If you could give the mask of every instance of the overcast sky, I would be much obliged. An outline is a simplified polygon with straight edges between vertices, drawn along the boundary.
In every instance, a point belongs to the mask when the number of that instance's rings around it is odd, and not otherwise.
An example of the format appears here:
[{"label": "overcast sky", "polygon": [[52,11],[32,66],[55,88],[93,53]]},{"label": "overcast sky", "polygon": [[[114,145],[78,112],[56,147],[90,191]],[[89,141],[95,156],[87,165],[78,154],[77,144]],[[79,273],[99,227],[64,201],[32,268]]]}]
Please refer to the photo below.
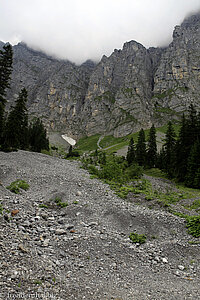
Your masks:
[{"label": "overcast sky", "polygon": [[103,54],[109,56],[115,48],[120,49],[125,41],[135,40],[141,43],[146,47],[155,46],[163,46],[170,43],[174,26],[179,24],[183,21],[184,17],[195,12],[200,11],[200,0],[0,0],[0,40],[14,44],[19,41],[23,41],[35,49],[44,51],[48,54],[67,59],[77,63],[81,63],[87,59],[100,60]]}]

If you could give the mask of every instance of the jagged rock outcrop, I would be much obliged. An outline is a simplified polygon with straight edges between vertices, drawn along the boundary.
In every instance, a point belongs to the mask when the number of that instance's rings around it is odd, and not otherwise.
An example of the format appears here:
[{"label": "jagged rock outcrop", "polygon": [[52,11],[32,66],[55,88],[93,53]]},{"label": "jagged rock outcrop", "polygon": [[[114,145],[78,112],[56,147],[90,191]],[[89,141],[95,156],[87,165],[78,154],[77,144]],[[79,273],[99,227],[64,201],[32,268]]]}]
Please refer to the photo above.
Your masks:
[{"label": "jagged rock outcrop", "polygon": [[192,102],[196,107],[200,108],[200,101],[199,97],[200,91],[200,21],[200,14],[196,14],[198,15],[192,16],[184,21],[181,26],[176,26],[173,35],[173,41],[163,54],[158,67],[155,73],[154,80],[154,90],[153,88],[154,95],[155,111],[162,112],[168,112],[175,115],[179,112],[185,112]]},{"label": "jagged rock outcrop", "polygon": [[84,112],[88,115],[87,122],[85,126],[87,134],[94,134],[100,127],[103,132],[114,132],[115,136],[124,135],[124,132],[129,133],[135,128],[142,125],[148,126],[150,118],[148,107],[148,99],[151,98],[152,90],[152,65],[150,57],[147,50],[140,44],[134,41],[125,44],[122,50],[115,50],[110,57],[103,56],[101,61],[91,75],[88,89],[85,100]]},{"label": "jagged rock outcrop", "polygon": [[146,48],[135,41],[125,43],[122,50],[115,50],[109,57],[103,56],[101,60],[97,65],[89,60],[79,67],[68,61],[57,60],[42,53],[28,48],[25,44],[21,43],[14,47],[14,59],[11,89],[8,93],[8,99],[11,105],[22,87],[26,87],[29,94],[29,112],[31,116],[41,116],[49,131],[59,131],[73,137],[77,137],[99,133],[106,134],[113,134],[117,136],[124,136],[143,127],[148,127],[152,124],[161,125],[171,119],[177,119],[188,107],[192,103],[200,109],[199,95],[200,91],[200,35],[199,31],[200,23],[200,13],[186,19],[181,26],[176,26],[173,35],[173,42],[166,48]]}]

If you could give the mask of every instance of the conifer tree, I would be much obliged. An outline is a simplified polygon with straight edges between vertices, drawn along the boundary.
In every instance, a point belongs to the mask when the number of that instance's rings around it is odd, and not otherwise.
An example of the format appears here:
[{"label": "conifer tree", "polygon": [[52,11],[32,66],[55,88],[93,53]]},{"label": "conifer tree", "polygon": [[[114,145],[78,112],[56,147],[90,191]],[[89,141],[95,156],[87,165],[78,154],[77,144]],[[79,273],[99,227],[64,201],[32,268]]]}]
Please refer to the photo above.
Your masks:
[{"label": "conifer tree", "polygon": [[190,187],[199,188],[200,184],[200,182],[198,182],[199,177],[200,163],[200,154],[199,156],[200,150],[200,143],[198,139],[194,144],[191,149],[190,154],[188,158],[187,169],[186,181],[186,185]]},{"label": "conifer tree", "polygon": [[12,48],[10,44],[6,44],[8,45],[4,45],[3,50],[0,50],[0,145],[2,145],[3,141],[4,121],[4,115],[6,100],[5,96],[6,94],[6,89],[9,88],[9,83],[12,70],[12,65],[13,53]]},{"label": "conifer tree", "polygon": [[150,168],[155,167],[157,159],[157,153],[156,136],[156,131],[154,125],[151,126],[148,139],[147,152],[147,164]]},{"label": "conifer tree", "polygon": [[131,138],[129,143],[128,150],[126,158],[127,161],[129,166],[134,162],[135,162],[135,147],[133,138]]},{"label": "conifer tree", "polygon": [[17,97],[16,103],[12,110],[10,112],[8,116],[8,118],[6,122],[5,137],[4,148],[7,149],[27,149],[28,145],[28,118],[26,105],[27,99],[27,92],[25,88],[23,88],[19,94],[18,99]]},{"label": "conifer tree", "polygon": [[42,122],[39,118],[37,118],[30,124],[29,129],[29,141],[30,149],[35,152],[41,152],[41,150],[49,150],[49,139],[48,141],[46,130]]},{"label": "conifer tree", "polygon": [[164,153],[163,158],[164,159],[163,164],[165,170],[168,174],[171,178],[172,177],[174,173],[175,155],[176,136],[174,129],[172,125],[171,121],[167,123],[169,124],[168,125],[165,139],[165,143],[163,149]]},{"label": "conifer tree", "polygon": [[136,146],[136,159],[137,163],[141,166],[145,166],[146,164],[146,147],[145,138],[145,134],[143,129],[142,128],[139,132],[137,145]]}]

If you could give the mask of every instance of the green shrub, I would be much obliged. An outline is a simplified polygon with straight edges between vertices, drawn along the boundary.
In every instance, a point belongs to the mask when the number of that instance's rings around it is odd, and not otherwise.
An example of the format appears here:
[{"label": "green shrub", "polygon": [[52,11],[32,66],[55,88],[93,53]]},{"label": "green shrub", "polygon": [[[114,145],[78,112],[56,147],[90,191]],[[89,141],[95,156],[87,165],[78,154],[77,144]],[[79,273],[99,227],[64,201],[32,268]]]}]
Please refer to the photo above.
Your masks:
[{"label": "green shrub", "polygon": [[103,165],[101,170],[99,172],[99,177],[103,179],[112,180],[119,182],[123,181],[123,178],[122,180],[124,173],[123,175],[123,170],[120,166],[119,164],[118,164],[113,161],[109,162],[105,165]]},{"label": "green shrub", "polygon": [[0,214],[3,214],[3,207],[1,203],[0,204]]},{"label": "green shrub", "polygon": [[129,238],[130,238],[132,243],[137,243],[142,244],[146,242],[146,236],[143,234],[137,234],[136,232],[132,232],[131,234],[130,232]]},{"label": "green shrub", "polygon": [[39,204],[39,207],[42,208],[48,208],[48,205],[44,204]]},{"label": "green shrub", "polygon": [[186,226],[188,229],[188,233],[197,238],[200,237],[200,215],[198,216],[187,216],[186,221],[187,221],[187,225]]},{"label": "green shrub", "polygon": [[26,190],[25,191],[29,189],[29,187],[30,187],[28,183],[25,182],[27,181],[21,180],[17,180],[13,182],[8,186],[5,188],[9,189],[12,192],[16,194],[19,194],[20,193],[20,189]]},{"label": "green shrub", "polygon": [[62,202],[62,199],[59,197],[54,197],[56,198],[52,200],[58,205],[56,206],[63,208],[69,205],[68,204],[67,202]]},{"label": "green shrub", "polygon": [[142,167],[137,164],[132,164],[131,166],[127,168],[126,172],[129,179],[132,179],[141,178],[141,177],[143,173],[143,167]]}]

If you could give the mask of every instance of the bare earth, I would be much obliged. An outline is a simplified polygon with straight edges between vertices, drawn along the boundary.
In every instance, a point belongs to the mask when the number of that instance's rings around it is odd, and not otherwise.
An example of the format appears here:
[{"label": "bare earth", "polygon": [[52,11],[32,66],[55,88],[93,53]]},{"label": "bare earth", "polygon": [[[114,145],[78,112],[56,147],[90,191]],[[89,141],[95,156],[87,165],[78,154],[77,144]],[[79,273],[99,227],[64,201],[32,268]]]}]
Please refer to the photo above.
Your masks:
[{"label": "bare earth", "polygon": [[[77,299],[93,300],[97,299],[150,300],[175,299],[180,300],[189,299],[196,300],[200,299],[199,289],[200,283],[200,248],[198,244],[192,245],[187,242],[195,239],[188,235],[185,226],[184,220],[164,211],[151,209],[142,205],[137,205],[140,199],[136,201],[123,200],[117,197],[107,185],[95,179],[91,179],[87,171],[79,168],[79,163],[59,159],[41,154],[22,151],[10,153],[0,153],[0,202],[4,208],[3,213],[0,217],[0,300],[11,299]],[[29,183],[30,189],[17,195],[5,188],[16,179],[24,179]],[[134,231],[147,234],[147,242],[140,246],[129,241],[129,234]],[[68,206],[60,209],[51,198],[61,197],[63,202],[68,202]],[[15,209],[20,211],[12,217],[11,213]],[[46,204],[48,208],[40,208],[39,204]]]}]

